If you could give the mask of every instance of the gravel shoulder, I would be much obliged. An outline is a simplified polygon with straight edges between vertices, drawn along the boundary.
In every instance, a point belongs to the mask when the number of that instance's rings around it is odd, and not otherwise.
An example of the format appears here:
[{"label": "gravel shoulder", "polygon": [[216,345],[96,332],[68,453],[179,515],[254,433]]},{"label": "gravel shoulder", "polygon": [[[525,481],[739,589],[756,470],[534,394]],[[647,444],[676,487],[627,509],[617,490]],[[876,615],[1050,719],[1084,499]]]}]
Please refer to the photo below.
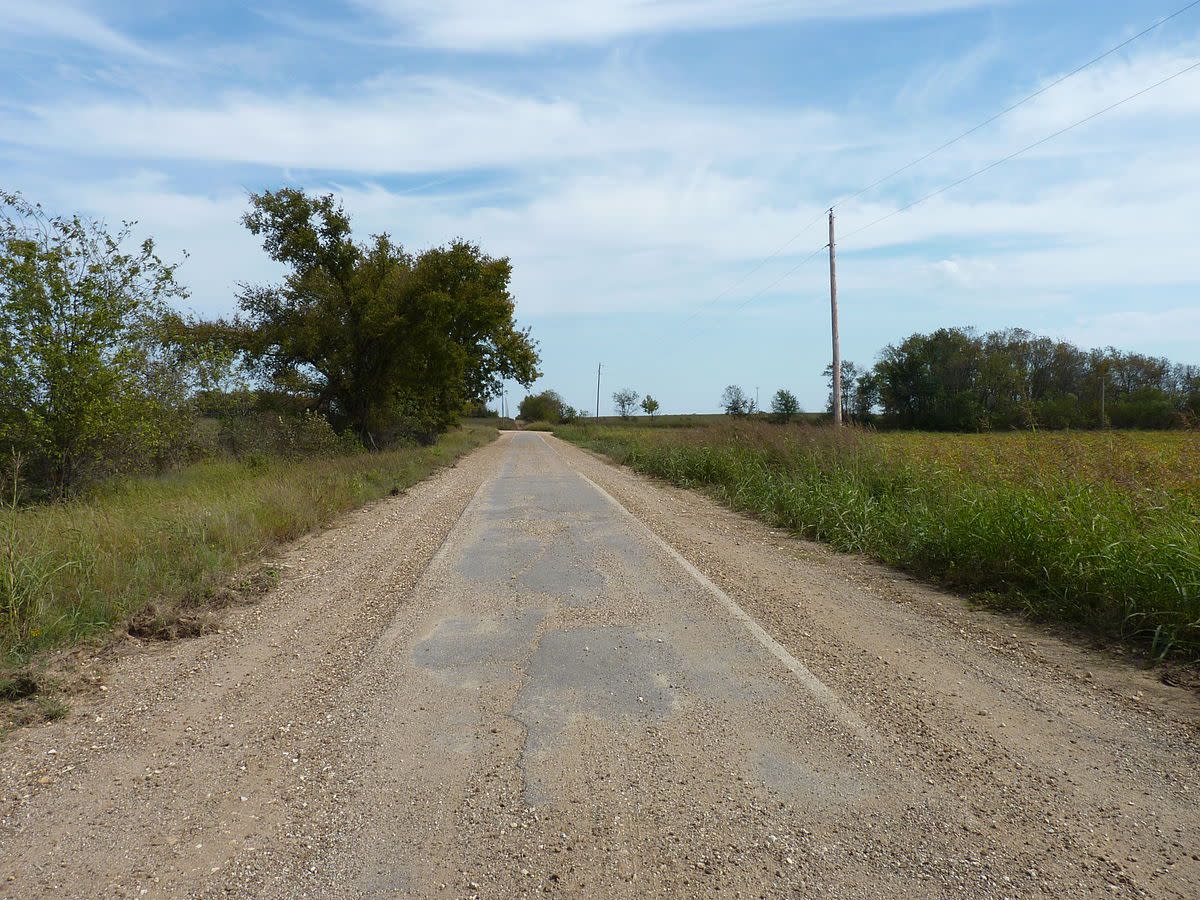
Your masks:
[{"label": "gravel shoulder", "polygon": [[[217,634],[168,645],[129,645],[105,677],[107,690],[81,702],[68,719],[18,732],[0,748],[0,894],[8,896],[433,896],[1200,897],[1196,771],[1200,771],[1200,709],[1195,694],[862,561],[779,535],[696,494],[652,483],[547,435],[504,436],[405,493],[354,513],[280,554],[281,583],[254,606],[232,610]],[[864,736],[846,728],[701,585],[643,531],[646,527],[676,549],[812,673],[870,731]],[[623,518],[580,474],[620,502],[638,521]]]},{"label": "gravel shoulder", "polygon": [[1192,897],[1200,895],[1200,857],[1193,839],[1200,825],[1200,703],[1194,691],[1165,684],[1155,675],[1004,616],[973,608],[958,596],[929,587],[885,567],[786,536],[698,494],[647,479],[564,442],[555,442],[566,457],[714,580],[880,732],[891,764],[926,784],[922,799],[933,830],[956,829],[964,842],[974,844],[980,895],[989,895],[989,862],[1011,853],[1030,863],[1023,879],[1002,884],[1011,895]]}]

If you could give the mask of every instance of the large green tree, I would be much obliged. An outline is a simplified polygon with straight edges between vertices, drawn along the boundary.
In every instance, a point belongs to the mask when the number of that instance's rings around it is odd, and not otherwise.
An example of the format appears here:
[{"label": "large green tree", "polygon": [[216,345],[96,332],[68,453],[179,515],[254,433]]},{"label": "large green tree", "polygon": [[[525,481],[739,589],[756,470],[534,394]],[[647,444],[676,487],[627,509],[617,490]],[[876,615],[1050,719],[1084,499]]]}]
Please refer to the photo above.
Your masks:
[{"label": "large green tree", "polygon": [[243,219],[247,228],[262,239],[269,256],[289,269],[281,284],[243,287],[234,333],[251,360],[279,386],[311,398],[313,405],[338,425],[354,429],[368,445],[377,445],[404,434],[427,439],[450,424],[466,403],[498,395],[506,378],[527,386],[539,377],[537,345],[514,322],[515,302],[508,288],[512,269],[508,259],[491,257],[463,239],[413,256],[383,233],[362,244],[354,240],[348,215],[331,195],[311,196],[292,188],[251,195],[251,209]]},{"label": "large green tree", "polygon": [[858,389],[871,391],[871,402],[883,406],[885,423],[901,427],[946,430],[967,430],[1107,426],[1149,428],[1193,427],[1200,412],[1200,371],[1192,366],[1173,365],[1165,359],[1109,349],[1086,352],[1064,341],[1038,336],[1020,328],[978,334],[972,329],[956,328],[911,336],[899,344],[886,347],[873,371],[859,380]]},{"label": "large green tree", "polygon": [[25,470],[37,485],[64,495],[85,479],[144,465],[169,454],[187,428],[188,371],[177,358],[166,321],[167,301],[185,294],[174,279],[174,267],[161,262],[150,239],[131,248],[131,222],[112,234],[101,223],[81,218],[52,216],[15,194],[0,192],[0,451],[22,453],[30,460]]}]

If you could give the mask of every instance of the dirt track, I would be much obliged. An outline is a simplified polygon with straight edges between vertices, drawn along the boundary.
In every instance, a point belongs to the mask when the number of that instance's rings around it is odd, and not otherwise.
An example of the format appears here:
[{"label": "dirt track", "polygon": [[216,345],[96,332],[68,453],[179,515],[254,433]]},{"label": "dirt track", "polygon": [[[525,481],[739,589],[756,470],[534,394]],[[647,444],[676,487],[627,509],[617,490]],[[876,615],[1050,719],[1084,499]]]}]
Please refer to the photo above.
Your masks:
[{"label": "dirt track", "polygon": [[358,512],[285,553],[282,583],[257,605],[232,612],[219,635],[123,652],[102,696],[79,704],[68,720],[19,732],[0,748],[0,893],[13,896],[326,896],[1163,897],[1200,897],[1200,711],[1192,695],[872,566],[783,537],[692,494],[650,484],[550,437],[509,434],[404,495]]}]

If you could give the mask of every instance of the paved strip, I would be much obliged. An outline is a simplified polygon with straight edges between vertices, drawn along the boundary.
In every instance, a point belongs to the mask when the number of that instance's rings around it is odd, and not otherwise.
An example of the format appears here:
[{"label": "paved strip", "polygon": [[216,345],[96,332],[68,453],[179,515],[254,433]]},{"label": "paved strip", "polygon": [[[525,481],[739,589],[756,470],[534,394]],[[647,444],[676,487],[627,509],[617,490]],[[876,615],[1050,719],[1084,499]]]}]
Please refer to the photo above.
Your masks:
[{"label": "paved strip", "polygon": [[1011,620],[991,616],[885,569],[784,537],[696,495],[647,481],[550,437],[510,433],[447,471],[294,546],[280,560],[283,583],[257,605],[231,612],[217,635],[124,654],[107,686],[66,721],[22,732],[0,747],[0,897],[508,897],[1087,898],[1200,897],[1200,859],[1194,857],[1200,748],[1192,695]]},{"label": "paved strip", "polygon": [[334,872],[352,895],[447,895],[511,896],[559,888],[574,896],[667,896],[690,884],[696,891],[757,891],[780,882],[797,830],[777,820],[783,809],[832,810],[867,801],[880,784],[904,777],[878,770],[863,739],[867,726],[718,588],[535,434],[507,435],[504,458],[470,503],[379,648],[378,695],[367,700],[379,729],[363,744],[362,770],[371,772],[371,809],[343,835],[318,871]]},{"label": "paved strip", "polygon": [[[873,742],[876,738],[863,720],[836,697],[831,690],[781,644],[767,633],[757,621],[677,550],[635,516],[610,494],[582,473],[576,472],[580,477],[640,529],[722,605],[736,619],[745,627],[752,637],[794,674],[810,693],[835,719],[865,742]],[[548,443],[550,449],[562,458]],[[564,464],[571,465],[564,459]]]}]

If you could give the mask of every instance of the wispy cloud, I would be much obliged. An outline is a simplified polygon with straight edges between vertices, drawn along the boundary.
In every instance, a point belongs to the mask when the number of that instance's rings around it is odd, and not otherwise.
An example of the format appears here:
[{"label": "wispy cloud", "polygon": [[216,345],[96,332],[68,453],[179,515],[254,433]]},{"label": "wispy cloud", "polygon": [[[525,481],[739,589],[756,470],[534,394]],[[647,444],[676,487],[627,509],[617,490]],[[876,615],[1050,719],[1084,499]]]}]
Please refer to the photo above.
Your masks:
[{"label": "wispy cloud", "polygon": [[[461,234],[512,260],[522,316],[559,336],[554,384],[596,340],[577,320],[630,332],[614,343],[708,341],[706,359],[727,359],[739,374],[681,363],[676,394],[706,379],[701,408],[732,378],[773,364],[777,384],[811,371],[810,397],[822,403],[828,280],[821,256],[789,275],[799,259],[826,243],[820,222],[748,277],[742,277],[833,201],[898,168],[1036,88],[1047,62],[1019,57],[1035,5],[990,17],[949,17],[932,23],[857,23],[842,33],[869,42],[885,60],[856,45],[832,54],[828,76],[788,57],[797,27],[775,43],[773,60],[738,57],[772,43],[762,32],[728,41],[620,42],[624,36],[856,15],[882,17],[983,5],[967,0],[856,3],[693,0],[520,5],[354,0],[363,16],[343,16],[345,28],[370,27],[385,45],[408,41],[422,49],[360,45],[263,23],[257,12],[206,37],[155,29],[186,62],[187,78],[146,78],[147,66],[114,65],[124,79],[81,79],[76,72],[107,54],[140,55],[141,46],[75,5],[12,6],[0,0],[0,33],[32,36],[48,54],[76,44],[94,49],[56,83],[53,67],[18,74],[37,89],[0,99],[0,145],[6,182],[57,209],[140,220],[139,232],[157,236],[168,256],[192,251],[180,274],[203,312],[229,312],[237,282],[274,278],[275,267],[239,223],[249,189],[288,183],[340,194],[361,234],[386,230],[415,249]],[[1023,325],[1074,338],[1190,357],[1196,341],[1194,219],[1200,200],[1193,156],[1200,134],[1200,72],[842,243],[846,355],[863,362],[882,345],[916,329],[948,324]],[[1112,57],[839,210],[843,235],[1199,59],[1195,34],[1181,29]],[[1115,31],[1046,52],[1066,70],[1120,38],[1126,13],[1110,11]],[[924,36],[920,53],[895,48],[898,32]],[[562,45],[608,42],[614,46],[586,54]],[[527,50],[519,61],[481,50]],[[718,46],[725,62],[691,53]]]},{"label": "wispy cloud", "polygon": [[[1173,341],[1194,346],[1200,342],[1200,309],[1193,307],[1178,307],[1157,311],[1123,311],[1080,317],[1071,331],[1086,346],[1115,346],[1120,348],[1157,343],[1165,335],[1170,335]],[[1193,358],[1185,362],[1195,363]]]},{"label": "wispy cloud", "polygon": [[409,41],[430,46],[472,50],[521,50],[553,44],[596,43],[630,35],[723,28],[820,19],[864,19],[928,14],[1000,4],[1001,0],[841,0],[674,0],[656,3],[643,0],[590,0],[586,2],[564,2],[560,0],[356,0],[359,6],[389,19]]},{"label": "wispy cloud", "polygon": [[[1188,42],[1175,47],[1149,50],[1090,69],[1063,83],[1015,112],[1012,118],[1013,129],[1024,135],[1037,135],[1064,125],[1107,107],[1200,61],[1200,43]],[[1117,125],[1137,143],[1145,145],[1148,135],[1125,128],[1130,118],[1165,114],[1177,119],[1181,115],[1200,122],[1200,72],[1193,72],[1164,85],[1109,114],[1101,124],[1109,126]]]},{"label": "wispy cloud", "polygon": [[817,133],[827,133],[831,118],[827,114],[792,110],[787,113],[733,108],[682,107],[650,96],[594,98],[503,93],[468,82],[444,79],[378,79],[343,97],[304,95],[284,97],[239,93],[200,106],[130,100],[39,105],[6,115],[14,142],[69,152],[78,145],[78,134],[89,134],[85,152],[140,160],[166,159],[248,163],[299,169],[377,174],[527,167],[553,162],[619,158],[624,154],[661,153],[762,159],[776,148],[791,153]]},{"label": "wispy cloud", "polygon": [[65,41],[124,56],[131,57],[144,62],[165,63],[166,59],[108,25],[101,19],[78,6],[53,0],[0,0],[0,43],[4,42],[3,34],[13,38],[38,38]]}]

